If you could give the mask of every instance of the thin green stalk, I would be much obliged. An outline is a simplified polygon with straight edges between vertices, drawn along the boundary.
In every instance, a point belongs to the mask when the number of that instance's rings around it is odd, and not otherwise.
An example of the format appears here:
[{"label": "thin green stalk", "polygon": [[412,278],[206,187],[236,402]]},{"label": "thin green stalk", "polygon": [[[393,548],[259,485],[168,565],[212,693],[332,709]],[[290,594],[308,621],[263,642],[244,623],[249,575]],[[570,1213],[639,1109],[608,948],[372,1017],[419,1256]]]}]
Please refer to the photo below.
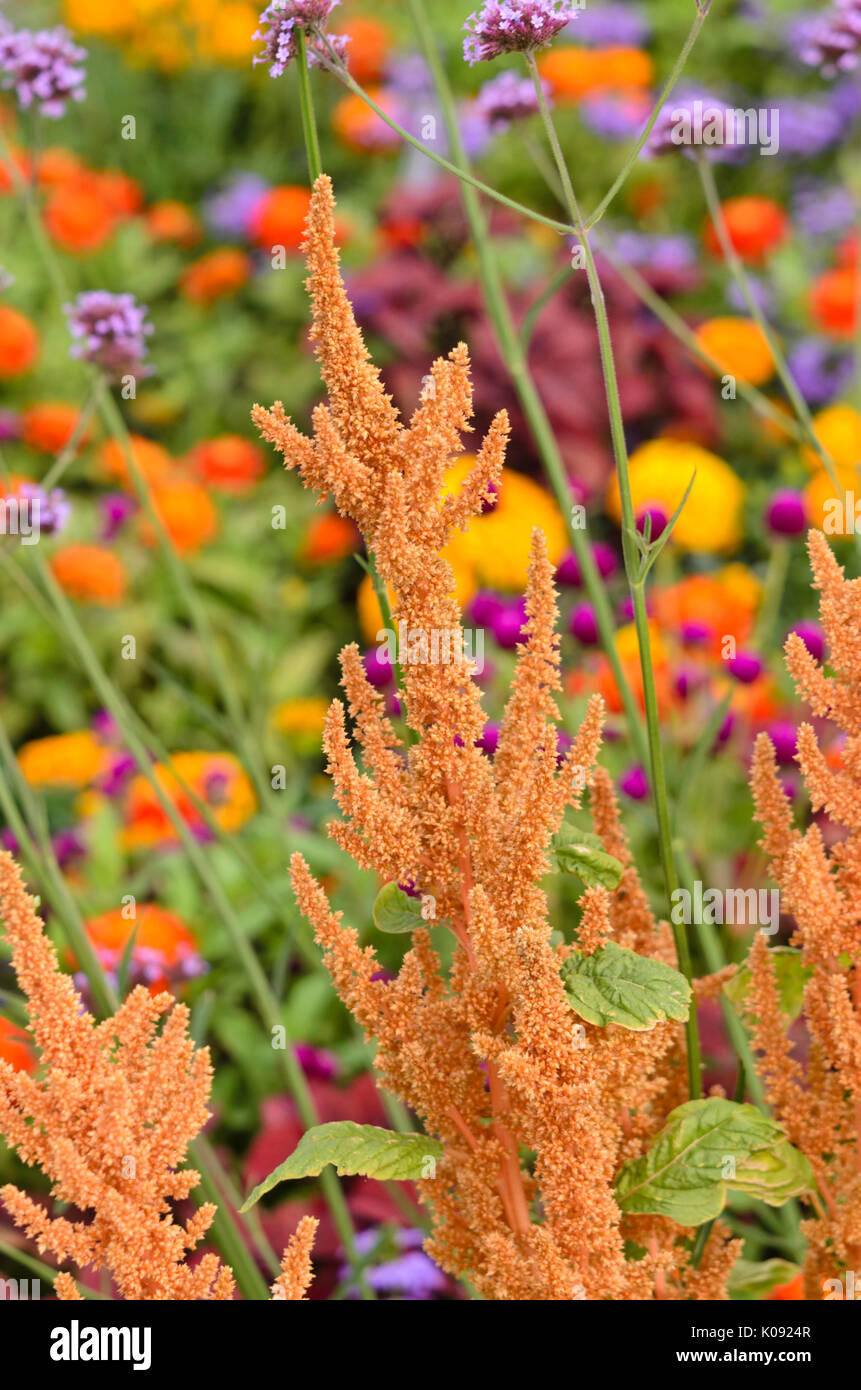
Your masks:
[{"label": "thin green stalk", "polygon": [[[534,85],[544,127],[565,194],[567,210],[578,232],[595,316],[622,511],[622,547],[631,595],[640,655],[653,800],[657,823],[659,850],[669,917],[672,922],[674,899],[678,886],[655,681],[645,594],[645,582],[634,537],[636,525],[630,486],[626,441],[608,318],[602,286],[566,163],[533,55],[527,52],[525,61]],[[686,1025],[688,1083],[691,1099],[701,1096],[701,1067],[696,1011],[691,1009]],[[680,971],[691,981],[692,977],[690,944],[683,924],[672,924]]]},{"label": "thin green stalk", "polygon": [[[59,1270],[49,1266],[25,1251],[19,1249],[4,1239],[0,1239],[0,1254],[34,1273],[52,1289]],[[76,1281],[76,1285],[80,1293],[85,1300],[103,1301],[108,1297],[104,1294],[91,1289],[82,1283]]]},{"label": "thin green stalk", "polygon": [[312,185],[322,172],[322,166],[319,142],[314,112],[307,55],[307,41],[304,29],[299,27],[295,30],[297,49],[296,65],[298,77],[300,111],[310,179]]},{"label": "thin green stalk", "polygon": [[104,378],[98,377],[95,382],[79,414],[70,438],[40,483],[41,487],[47,492],[58,485],[67,468],[75,459],[81,442],[94,413],[98,407],[100,395],[105,388]]},{"label": "thin green stalk", "polygon": [[772,545],[763,585],[763,596],[757,620],[755,632],[755,643],[763,650],[768,647],[779,615],[784,593],[791,555],[791,543],[787,540],[775,537],[772,541]]},{"label": "thin green stalk", "polygon": [[601,218],[627,179],[677,81],[683,70],[709,12],[711,0],[696,0],[696,16],[677,60],[653,108],[649,118],[635,145],[626,160],[619,174],[604,197],[584,224],[586,231],[590,230]]},{"label": "thin green stalk", "polygon": [[613,613],[584,528],[575,525],[572,508],[575,503],[568,476],[545,410],[528,367],[525,351],[515,328],[482,209],[470,179],[463,177],[470,165],[463,146],[455,103],[421,0],[407,0],[415,26],[439,98],[461,186],[461,192],[475,250],[487,312],[493,325],[499,349],[533,436],[549,482],[555,496],[595,614],[602,645],[612,670],[627,716],[631,739],[639,760],[646,762],[647,748],[640,712],[616,648]]}]

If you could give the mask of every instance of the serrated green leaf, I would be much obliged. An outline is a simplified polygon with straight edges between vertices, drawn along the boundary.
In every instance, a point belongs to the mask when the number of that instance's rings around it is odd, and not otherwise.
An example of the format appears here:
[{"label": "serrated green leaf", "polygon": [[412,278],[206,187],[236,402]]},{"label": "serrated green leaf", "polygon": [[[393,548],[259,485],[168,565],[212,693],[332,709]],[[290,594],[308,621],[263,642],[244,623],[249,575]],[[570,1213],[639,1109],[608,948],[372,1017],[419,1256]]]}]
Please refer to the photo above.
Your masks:
[{"label": "serrated green leaf", "polygon": [[384,1180],[416,1180],[429,1175],[428,1160],[439,1161],[444,1150],[438,1141],[420,1134],[404,1134],[350,1121],[338,1121],[315,1126],[306,1131],[293,1153],[254,1189],[241,1208],[244,1213],[281,1181],[316,1176],[331,1162],[341,1176],[359,1175]]},{"label": "serrated green leaf", "polygon": [[573,952],[563,963],[562,974],[567,996],[575,1013],[588,1022],[601,1026],[611,1023],[633,1030],[647,1030],[666,1019],[684,1021],[688,1017],[692,989],[684,976],[671,967],[610,942],[589,956]]},{"label": "serrated green leaf", "polygon": [[785,1139],[771,1148],[761,1150],[754,1153],[737,1167],[735,1177],[727,1180],[727,1186],[773,1206],[779,1206],[789,1199],[809,1190],[814,1182],[813,1172],[806,1156]]},{"label": "serrated green leaf", "polygon": [[623,865],[605,850],[599,836],[583,831],[564,822],[558,833],[552,837],[551,848],[560,871],[574,874],[579,877],[586,887],[603,887],[611,891],[616,888],[623,872]]},{"label": "serrated green leaf", "polygon": [[615,1183],[617,1200],[622,1210],[633,1213],[653,1213],[666,1216],[686,1226],[698,1225],[719,1215],[726,1201],[727,1181],[724,1174],[735,1165],[735,1171],[752,1155],[786,1141],[784,1134],[774,1120],[761,1114],[754,1106],[716,1098],[689,1101],[673,1111],[647,1153],[623,1166]]},{"label": "serrated green leaf", "polygon": [[422,918],[421,907],[421,900],[412,897],[399,887],[397,883],[392,882],[385,885],[376,898],[373,909],[373,916],[375,924],[379,930],[389,934],[409,933],[426,924]]},{"label": "serrated green leaf", "polygon": [[728,1284],[729,1295],[732,1300],[745,1301],[764,1300],[776,1287],[790,1283],[801,1272],[800,1267],[782,1259],[772,1259],[762,1262],[756,1262],[738,1259],[729,1277]]},{"label": "serrated green leaf", "polygon": [[[813,971],[804,965],[800,951],[790,947],[778,946],[770,948],[769,955],[774,967],[782,1012],[790,1019],[796,1018],[802,1010],[804,985]],[[723,990],[730,1003],[742,1013],[748,1010],[748,997],[752,974],[749,966],[745,964],[724,984]]]}]

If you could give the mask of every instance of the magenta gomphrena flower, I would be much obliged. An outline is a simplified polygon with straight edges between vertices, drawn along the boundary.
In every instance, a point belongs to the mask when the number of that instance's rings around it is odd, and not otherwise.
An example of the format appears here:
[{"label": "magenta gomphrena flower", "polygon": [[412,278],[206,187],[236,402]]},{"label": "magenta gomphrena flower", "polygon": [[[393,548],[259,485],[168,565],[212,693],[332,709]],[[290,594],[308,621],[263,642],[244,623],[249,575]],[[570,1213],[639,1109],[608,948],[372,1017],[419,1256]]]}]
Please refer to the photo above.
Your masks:
[{"label": "magenta gomphrena flower", "polygon": [[861,60],[861,0],[836,0],[835,5],[806,33],[800,55],[805,62],[820,67],[823,75],[831,77],[856,68]]},{"label": "magenta gomphrena flower", "polygon": [[[266,63],[273,78],[280,77],[297,55],[296,33],[304,31],[308,39],[307,54],[309,63],[314,66],[320,61],[314,48],[319,44],[323,28],[333,9],[340,4],[340,0],[273,0],[260,15],[260,28],[252,37],[264,44],[263,52],[253,58],[254,64]],[[346,44],[345,36],[331,36],[328,41],[342,60]]]},{"label": "magenta gomphrena flower", "polygon": [[548,44],[566,25],[577,17],[574,0],[488,0],[482,9],[472,14],[463,25],[466,36],[463,46],[464,57],[472,65],[482,61],[488,61],[510,52],[533,51]]},{"label": "magenta gomphrena flower", "polygon": [[[515,121],[527,118],[538,113],[539,109],[537,94],[532,81],[512,70],[506,70],[483,85],[478,94],[474,108],[493,132],[504,132]],[[549,83],[541,81],[548,98],[551,90]]]},{"label": "magenta gomphrena flower", "polygon": [[805,530],[807,523],[804,495],[792,489],[779,489],[770,497],[765,514],[765,521],[770,530],[775,534],[792,537],[799,535]]},{"label": "magenta gomphrena flower", "polygon": [[0,34],[0,67],[3,88],[14,90],[19,106],[25,109],[35,105],[44,116],[57,120],[64,115],[68,101],[84,100],[86,74],[82,65],[87,57],[87,51],[74,43],[67,29],[60,27],[38,31],[14,30]]},{"label": "magenta gomphrena flower", "polygon": [[625,771],[619,779],[619,788],[626,796],[636,801],[644,800],[648,797],[650,789],[648,777],[644,768],[639,765],[634,765]]},{"label": "magenta gomphrena flower", "polygon": [[146,353],[145,338],[154,331],[146,318],[148,310],[130,294],[115,294],[102,290],[79,293],[73,304],[64,306],[73,342],[70,355],[101,368],[110,378],[117,379],[127,375],[141,376],[152,370],[143,366]]}]

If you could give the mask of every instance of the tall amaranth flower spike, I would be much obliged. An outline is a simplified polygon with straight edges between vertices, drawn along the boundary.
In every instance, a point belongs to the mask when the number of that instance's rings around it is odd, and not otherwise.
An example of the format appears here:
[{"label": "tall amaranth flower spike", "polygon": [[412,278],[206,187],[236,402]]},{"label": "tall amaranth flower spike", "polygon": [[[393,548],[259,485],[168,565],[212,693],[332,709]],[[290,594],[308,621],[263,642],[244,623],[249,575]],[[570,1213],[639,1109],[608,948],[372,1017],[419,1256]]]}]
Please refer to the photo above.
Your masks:
[{"label": "tall amaranth flower spike", "polygon": [[70,355],[100,368],[113,380],[128,375],[140,376],[151,373],[152,368],[143,365],[147,350],[145,339],[154,331],[147,319],[147,307],[139,304],[133,295],[126,293],[117,295],[102,289],[80,293],[72,304],[64,306],[73,340]]},{"label": "tall amaranth flower spike", "polygon": [[35,104],[44,116],[57,120],[64,115],[68,101],[84,100],[86,75],[83,65],[87,57],[87,51],[75,44],[65,27],[39,31],[15,30],[0,34],[0,69],[3,75],[2,87],[14,90],[19,105],[26,110]]},{"label": "tall amaranth flower spike", "polygon": [[489,61],[509,52],[533,51],[546,45],[570,22],[577,17],[577,8],[572,0],[488,0],[482,9],[472,14],[463,26],[467,35],[463,45],[464,58],[472,65],[482,61]]}]

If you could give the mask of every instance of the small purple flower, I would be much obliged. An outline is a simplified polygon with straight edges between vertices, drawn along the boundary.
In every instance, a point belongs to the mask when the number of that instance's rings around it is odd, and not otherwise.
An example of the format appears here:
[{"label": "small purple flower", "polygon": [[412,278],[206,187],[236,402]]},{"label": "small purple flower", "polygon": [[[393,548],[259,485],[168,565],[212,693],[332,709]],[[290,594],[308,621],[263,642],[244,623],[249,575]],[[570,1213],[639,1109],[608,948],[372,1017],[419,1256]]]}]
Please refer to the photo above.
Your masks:
[{"label": "small purple flower", "polygon": [[75,829],[66,829],[57,833],[52,839],[52,848],[60,868],[64,870],[71,861],[85,857],[86,852],[86,844]]},{"label": "small purple flower", "polygon": [[20,431],[20,423],[18,415],[14,410],[8,408],[0,409],[0,443],[10,442],[18,438]]},{"label": "small purple flower", "polygon": [[137,769],[137,761],[131,754],[121,753],[112,759],[107,769],[98,779],[96,785],[103,795],[110,798],[117,798],[123,795],[130,781]]},{"label": "small purple flower", "polygon": [[573,551],[568,551],[561,559],[556,570],[555,579],[558,584],[568,587],[579,587],[581,583],[581,573],[579,563]]},{"label": "small purple flower", "polygon": [[[538,113],[539,109],[537,94],[532,81],[513,70],[505,70],[482,86],[476,99],[475,108],[493,132],[502,132],[508,129],[512,122],[530,117]],[[543,81],[544,94],[549,97],[550,85]]]},{"label": "small purple flower", "polygon": [[[315,49],[320,43],[323,28],[333,9],[340,4],[340,0],[273,0],[260,15],[260,28],[252,37],[264,44],[263,53],[253,57],[253,64],[268,63],[270,77],[281,77],[289,64],[297,57],[298,49],[296,38],[297,32],[304,31],[309,41],[306,49],[309,65],[318,65],[319,58]],[[342,60],[346,46],[345,38],[329,40]]]},{"label": "small purple flower", "polygon": [[695,620],[689,620],[681,625],[681,637],[684,644],[688,646],[701,647],[708,643],[713,635],[713,628],[708,624]]},{"label": "small purple flower", "polygon": [[760,657],[755,653],[747,651],[742,651],[728,661],[727,666],[730,674],[738,681],[743,684],[751,684],[759,677],[763,668],[763,663]]},{"label": "small purple flower", "polygon": [[642,47],[650,38],[650,27],[643,14],[638,8],[620,3],[610,3],[582,9],[578,15],[577,28],[571,34],[572,39],[589,47],[603,48],[609,46]]},{"label": "small purple flower", "polygon": [[153,330],[146,317],[148,310],[129,293],[117,294],[102,290],[79,293],[73,304],[64,306],[73,342],[70,355],[99,367],[112,379],[119,379],[127,375],[140,376],[152,370],[143,366],[146,353],[146,338]]},{"label": "small purple flower", "polygon": [[271,186],[264,178],[252,172],[241,171],[232,175],[219,187],[205,198],[203,208],[205,221],[214,233],[229,240],[246,240],[250,238],[253,215],[260,200]]},{"label": "small purple flower", "polygon": [[14,90],[19,106],[24,110],[36,105],[43,116],[58,120],[64,115],[68,101],[84,100],[86,75],[83,65],[87,57],[86,50],[76,45],[65,28],[59,27],[34,32],[24,29],[0,34],[0,71],[3,75],[2,87]]},{"label": "small purple flower", "polygon": [[645,800],[649,794],[649,782],[645,769],[639,765],[634,765],[624,772],[619,780],[619,786],[621,791],[630,798],[637,801]]},{"label": "small purple flower", "polygon": [[800,55],[804,62],[819,67],[825,76],[835,76],[839,73],[853,70],[858,64],[861,51],[861,0],[835,0],[834,6],[808,31],[807,40],[803,43]]},{"label": "small purple flower", "polygon": [[493,635],[498,645],[506,649],[514,649],[518,643],[524,640],[526,635],[524,630],[526,621],[525,605],[522,599],[501,609],[491,624]]},{"label": "small purple flower", "polygon": [[376,688],[382,689],[391,684],[393,677],[392,665],[386,653],[379,649],[373,648],[365,652],[362,658],[366,677],[369,683]]},{"label": "small purple flower", "polygon": [[573,0],[487,0],[482,9],[472,14],[463,25],[466,36],[463,46],[464,59],[472,65],[482,61],[489,61],[509,52],[533,51],[548,44],[567,24],[577,17]]},{"label": "small purple flower", "polygon": [[39,485],[24,481],[18,486],[14,495],[4,499],[4,505],[17,501],[18,509],[18,534],[25,537],[31,536],[52,535],[59,533],[66,526],[71,510],[62,489],[53,489],[49,495]]},{"label": "small purple flower", "polygon": [[669,518],[665,509],[658,504],[653,503],[642,508],[636,518],[636,526],[638,531],[644,535],[646,534],[647,520],[650,525],[650,539],[653,541],[657,540],[666,528]]},{"label": "small purple flower", "polygon": [[780,489],[771,496],[765,512],[765,521],[770,530],[778,535],[793,537],[802,533],[805,529],[807,521],[803,495],[793,489]]},{"label": "small purple flower", "polygon": [[766,731],[774,746],[777,762],[783,765],[789,765],[794,761],[797,749],[797,731],[794,725],[788,721],[778,721],[768,727]]},{"label": "small purple flower", "polygon": [[692,239],[685,234],[655,235],[627,230],[616,235],[613,241],[613,249],[617,258],[627,264],[659,271],[677,272],[691,269],[696,265],[697,251]]},{"label": "small purple flower", "polygon": [[125,494],[119,493],[111,493],[103,496],[100,500],[100,508],[102,516],[102,525],[100,533],[101,542],[107,542],[111,541],[135,512],[137,505],[134,499]]},{"label": "small purple flower", "polygon": [[501,724],[494,722],[488,722],[485,725],[481,735],[476,743],[488,756],[492,757],[495,753],[498,745],[501,728]]},{"label": "small purple flower", "polygon": [[471,623],[480,628],[492,627],[495,620],[506,606],[505,600],[499,595],[490,590],[478,590],[473,596],[469,604],[469,616]]},{"label": "small purple flower", "polygon": [[825,642],[824,634],[820,626],[812,620],[801,620],[790,631],[800,637],[813,659],[819,662],[824,658]]},{"label": "small purple flower", "polygon": [[305,1075],[313,1079],[330,1080],[338,1074],[338,1062],[334,1054],[326,1050],[314,1047],[308,1044],[299,1043],[295,1047],[296,1056]]},{"label": "small purple flower", "polygon": [[592,548],[593,557],[601,579],[606,579],[613,575],[617,568],[617,557],[613,547],[604,542],[596,541]]},{"label": "small purple flower", "polygon": [[790,352],[788,362],[790,372],[809,405],[817,407],[827,404],[842,395],[851,382],[854,372],[854,361],[851,352],[840,351],[834,344],[825,339],[807,338],[798,343]]},{"label": "small purple flower", "polygon": [[586,646],[595,646],[599,639],[598,626],[594,610],[591,604],[583,603],[576,606],[572,611],[569,621],[569,629],[572,634],[582,644]]}]

